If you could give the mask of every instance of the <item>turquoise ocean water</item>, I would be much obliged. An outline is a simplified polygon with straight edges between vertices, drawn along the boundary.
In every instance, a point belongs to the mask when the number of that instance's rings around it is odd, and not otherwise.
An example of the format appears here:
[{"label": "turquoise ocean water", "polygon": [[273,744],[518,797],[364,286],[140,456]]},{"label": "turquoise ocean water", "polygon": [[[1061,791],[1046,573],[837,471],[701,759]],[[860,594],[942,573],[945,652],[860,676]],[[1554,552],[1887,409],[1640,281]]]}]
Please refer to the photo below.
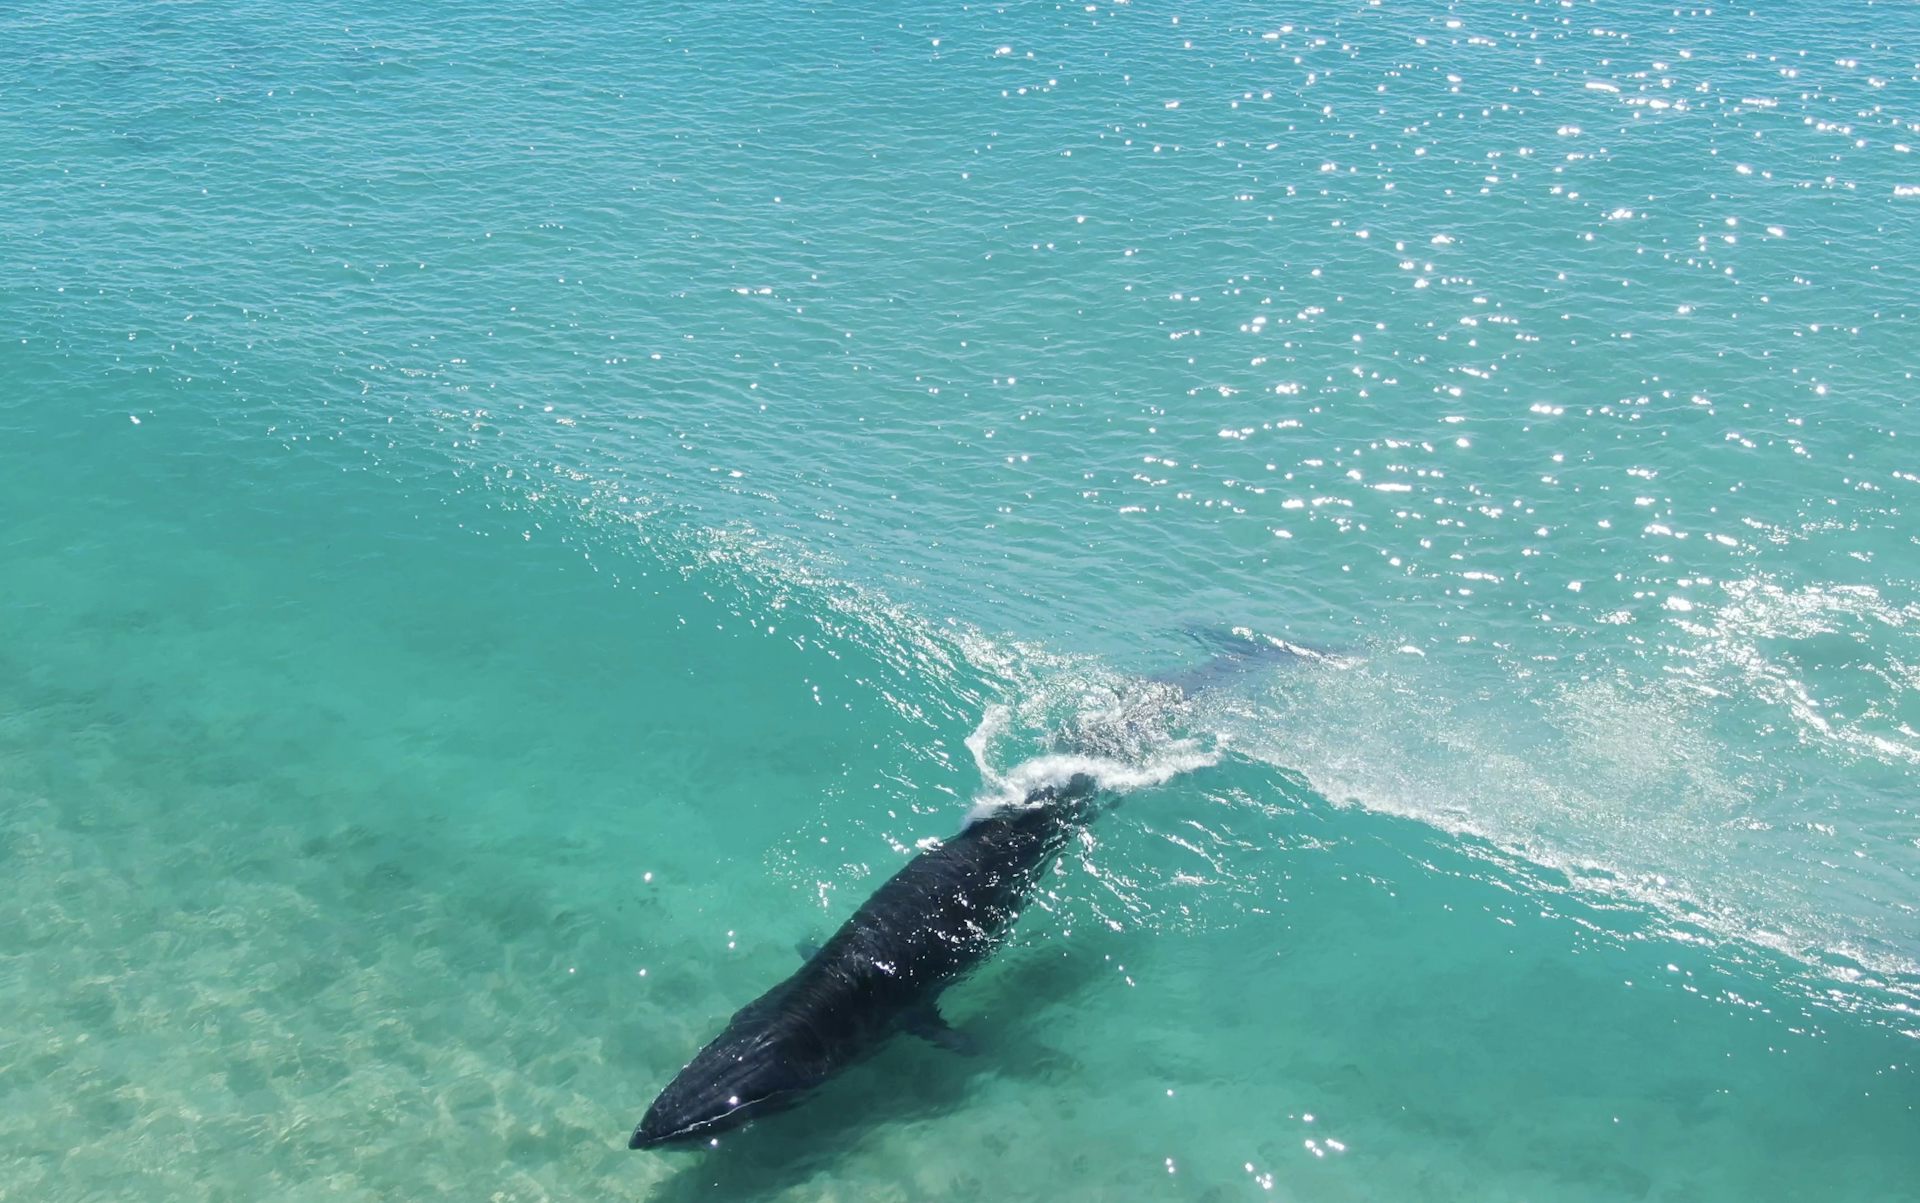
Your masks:
[{"label": "turquoise ocean water", "polygon": [[[29,3],[0,8],[0,1199],[666,1199],[1911,1200],[1920,1173],[1920,13],[1909,4],[1367,3],[644,4]],[[946,1002],[987,1051],[964,1059],[907,1040],[713,1154],[628,1153],[624,1138],[673,1071],[928,838],[950,833],[1023,762],[1089,729],[1125,735],[1107,780],[1131,792],[1073,848],[1000,957]],[[1246,667],[1185,698],[1152,678],[1202,664],[1234,627],[1339,653],[1333,662]]]}]

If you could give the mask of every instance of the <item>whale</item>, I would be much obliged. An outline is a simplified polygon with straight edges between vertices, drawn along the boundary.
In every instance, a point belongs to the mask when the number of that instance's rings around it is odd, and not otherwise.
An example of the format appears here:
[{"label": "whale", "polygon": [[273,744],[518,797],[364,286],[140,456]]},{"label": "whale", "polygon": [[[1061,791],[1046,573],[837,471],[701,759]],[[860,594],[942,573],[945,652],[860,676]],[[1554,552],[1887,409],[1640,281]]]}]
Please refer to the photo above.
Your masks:
[{"label": "whale", "polygon": [[1091,818],[1097,787],[1091,776],[1077,773],[1064,782],[1032,789],[1023,798],[977,814],[958,834],[925,848],[875,891],[796,972],[735,1013],[727,1024],[661,1091],[631,1135],[630,1149],[717,1146],[720,1136],[766,1114],[796,1105],[837,1074],[873,1055],[897,1034],[908,1033],[962,1052],[969,1043],[939,1012],[940,994],[980,966],[1004,943],[1039,882],[1077,830]]},{"label": "whale", "polygon": [[[1006,940],[1036,887],[1069,841],[1097,814],[1096,798],[1116,783],[1054,761],[1046,783],[1018,790],[1005,801],[976,810],[958,834],[925,847],[869,897],[823,946],[805,951],[800,969],[735,1013],[720,1033],[694,1056],[658,1095],[628,1139],[632,1150],[707,1146],[761,1116],[798,1104],[838,1073],[870,1057],[898,1034],[912,1034],[956,1051],[971,1052],[970,1042],[946,1022],[938,1007],[940,994],[983,964]],[[1277,662],[1343,667],[1352,657],[1295,644],[1238,627],[1226,632],[1191,624],[1185,633],[1213,655],[1204,663],[1147,678],[1149,691],[1121,704],[1102,708],[1060,732],[1056,754],[1071,763],[1125,764],[1140,728],[1160,724],[1164,694],[1189,700]]]}]

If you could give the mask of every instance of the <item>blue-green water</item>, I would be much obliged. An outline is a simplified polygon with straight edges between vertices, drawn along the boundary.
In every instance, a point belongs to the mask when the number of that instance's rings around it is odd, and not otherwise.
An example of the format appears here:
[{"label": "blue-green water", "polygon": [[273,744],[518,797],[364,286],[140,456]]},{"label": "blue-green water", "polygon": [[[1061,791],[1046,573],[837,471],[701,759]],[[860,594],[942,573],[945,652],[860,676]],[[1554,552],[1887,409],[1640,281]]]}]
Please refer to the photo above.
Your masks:
[{"label": "blue-green water", "polygon": [[[1910,5],[1366,4],[529,5],[337,4],[30,3],[0,11],[0,1198],[1906,1200],[1920,1180],[1920,393],[1920,17]],[[628,1153],[624,1137],[679,1064],[926,839],[948,833],[1026,759],[1119,713],[1131,741],[1110,779],[1146,780],[1072,852],[1000,957],[946,1003],[987,1049],[970,1060],[901,1040],[813,1101],[704,1155]],[[1207,659],[1191,629],[1234,627],[1342,652],[1339,662],[1232,673],[1185,701],[1147,679]]]}]

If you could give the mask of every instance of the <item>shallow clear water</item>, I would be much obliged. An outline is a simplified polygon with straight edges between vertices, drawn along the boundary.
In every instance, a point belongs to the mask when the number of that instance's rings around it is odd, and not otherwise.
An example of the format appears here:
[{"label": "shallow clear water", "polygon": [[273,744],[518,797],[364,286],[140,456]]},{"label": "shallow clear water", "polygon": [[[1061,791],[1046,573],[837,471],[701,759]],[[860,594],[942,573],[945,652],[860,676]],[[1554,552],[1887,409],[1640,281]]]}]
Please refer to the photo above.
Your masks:
[{"label": "shallow clear water", "polygon": [[[906,11],[864,0],[841,6],[447,6],[404,16],[343,4],[28,4],[0,20],[0,1195],[25,1198],[690,1198],[1905,1199],[1919,1171],[1920,549],[1916,548],[1920,18],[1897,4],[1757,9],[1630,4],[970,5]],[[1115,777],[1141,782],[1069,855],[1006,951],[946,1003],[986,1050],[963,1060],[908,1040],[711,1155],[628,1153],[624,1137],[674,1069],[891,871],[1065,731],[1123,733]],[[1331,662],[1204,670],[1233,627],[1338,653]],[[1184,700],[1149,678],[1198,670],[1209,687]]]}]

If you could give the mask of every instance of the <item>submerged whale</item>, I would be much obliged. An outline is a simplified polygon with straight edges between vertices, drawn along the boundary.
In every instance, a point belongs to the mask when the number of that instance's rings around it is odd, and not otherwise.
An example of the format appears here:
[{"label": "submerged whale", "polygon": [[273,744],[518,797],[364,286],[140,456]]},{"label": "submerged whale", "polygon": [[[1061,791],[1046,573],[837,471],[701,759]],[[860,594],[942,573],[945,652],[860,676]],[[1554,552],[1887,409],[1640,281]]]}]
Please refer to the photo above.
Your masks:
[{"label": "submerged whale", "polygon": [[985,961],[1004,939],[1040,879],[1073,834],[1091,815],[1096,782],[1085,774],[1031,791],[1023,802],[981,814],[954,837],[924,850],[877,890],[798,971],[735,1014],[720,1035],[699,1052],[659,1095],[631,1136],[630,1149],[715,1142],[717,1135],[765,1113],[793,1105],[840,1071],[872,1054],[897,1032],[909,1032],[956,1049],[965,1043],[936,1009],[941,992]]}]

